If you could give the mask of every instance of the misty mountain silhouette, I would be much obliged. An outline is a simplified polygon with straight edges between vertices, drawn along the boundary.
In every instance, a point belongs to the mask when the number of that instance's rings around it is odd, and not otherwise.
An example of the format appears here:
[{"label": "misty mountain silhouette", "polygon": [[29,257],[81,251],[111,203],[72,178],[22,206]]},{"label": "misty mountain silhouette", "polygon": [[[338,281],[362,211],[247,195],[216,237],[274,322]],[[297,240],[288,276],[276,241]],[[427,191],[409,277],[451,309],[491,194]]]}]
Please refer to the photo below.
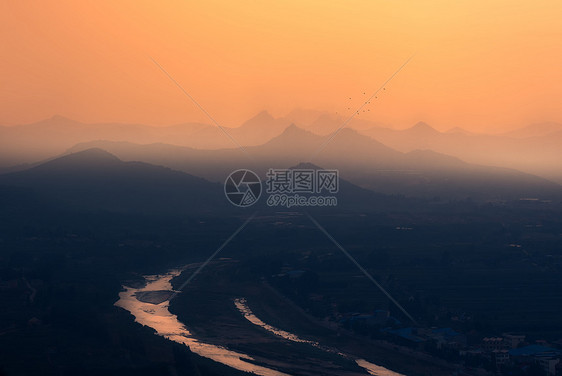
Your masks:
[{"label": "misty mountain silhouette", "polygon": [[[420,204],[420,202],[399,196],[382,194],[366,189],[360,187],[340,177],[339,178],[339,190],[336,196],[338,200],[338,211],[343,210],[364,211],[375,211],[387,209],[395,210],[400,209],[404,210],[413,208],[415,206]],[[290,169],[321,170],[324,168],[311,163],[299,163],[298,165],[290,167]]]},{"label": "misty mountain silhouette", "polygon": [[[58,115],[35,123],[7,127],[0,127],[0,168],[4,169],[20,164],[31,164],[60,154],[78,143],[88,142],[96,140],[103,140],[144,144],[155,143],[164,143],[201,149],[212,149],[231,148],[236,146],[216,125],[196,123],[187,123],[169,126],[151,126],[139,124],[105,123],[86,124]],[[221,124],[226,132],[243,145],[259,145],[278,135],[289,125],[290,121],[282,118],[278,119],[273,118],[269,113],[263,111],[236,128],[226,126]]]},{"label": "misty mountain silhouette", "polygon": [[406,132],[418,137],[425,137],[435,135],[440,133],[440,132],[433,128],[431,126],[424,122],[419,122],[410,128],[405,130],[404,132]]},{"label": "misty mountain silhouette", "polygon": [[373,127],[359,132],[404,153],[419,149],[426,149],[460,158],[466,162],[484,165],[507,167],[542,176],[557,182],[562,182],[562,125],[552,123],[527,127],[501,135],[491,135],[471,133],[463,130],[440,132],[424,123],[419,123],[412,127],[404,130],[395,130],[377,127]]},{"label": "misty mountain silhouette", "polygon": [[[422,122],[401,131],[385,128],[363,119],[355,118],[347,125],[380,144],[370,144],[354,135],[349,128],[343,129],[314,162],[324,165],[335,163],[352,170],[422,170],[415,172],[421,176],[427,171],[449,170],[455,165],[462,168],[461,163],[445,156],[449,155],[473,164],[513,168],[562,183],[562,132],[556,124],[537,125],[523,131],[522,135],[533,135],[533,137],[519,138],[503,135],[486,135],[463,132],[440,132]],[[82,144],[81,149],[100,146],[96,140],[130,143],[137,146],[122,146],[127,152],[115,150],[115,145],[108,149],[124,160],[138,160],[170,167],[219,182],[217,171],[223,177],[233,165],[248,165],[248,160],[242,160],[234,150],[237,146],[214,125],[189,123],[165,127],[115,123],[85,124],[58,115],[38,123],[0,128],[0,168],[5,172],[28,168],[35,163],[58,155],[78,144]],[[298,110],[283,118],[275,118],[264,110],[238,127],[225,129],[236,141],[252,151],[259,163],[289,166],[309,160],[310,156],[329,135],[343,124],[343,116],[320,111]],[[367,187],[388,190],[399,186],[375,184],[361,179],[356,182]],[[426,150],[425,154],[408,154],[416,150]],[[441,154],[429,156],[430,150]],[[415,189],[409,189],[407,194],[415,194]],[[420,180],[412,184],[418,186],[424,182]],[[220,166],[223,160],[233,161]],[[307,122],[303,126],[298,121]]]},{"label": "misty mountain silhouette", "polygon": [[121,167],[119,158],[108,152],[99,148],[92,148],[73,154],[64,156],[41,164],[32,170],[38,173],[44,172],[47,173],[60,172],[64,173],[75,172],[81,172],[86,169],[91,172],[102,169],[113,169],[117,167]]},{"label": "misty mountain silhouette", "polygon": [[[124,162],[111,153],[98,148],[91,148],[54,159],[24,171],[0,175],[0,191],[10,202],[11,210],[20,210],[31,207],[43,207],[101,212],[137,213],[163,215],[223,214],[239,210],[226,201],[222,184],[212,183],[200,178],[164,167],[138,162]],[[391,208],[395,209],[411,207],[416,204],[407,199],[379,194],[352,184],[344,179],[340,179],[337,197],[339,211],[344,210],[376,211]],[[268,209],[265,197],[254,207],[263,210],[280,210],[284,207]],[[292,168],[322,169],[317,165],[300,163]]]},{"label": "misty mountain silhouette", "polygon": [[[267,111],[265,110],[260,112],[253,117],[244,122],[241,126],[249,129],[256,130],[268,127],[276,122],[276,119]],[[283,121],[283,125],[279,129],[281,132],[286,126]]]},{"label": "misty mountain silhouette", "polygon": [[[229,129],[229,133],[239,142],[243,145],[259,145],[282,133],[285,128],[291,124],[287,119],[281,118],[276,119],[268,111],[262,111],[245,122],[238,128]],[[228,147],[233,147],[231,143]]]},{"label": "misty mountain silhouette", "polygon": [[98,211],[136,212],[153,213],[211,212],[229,208],[224,196],[222,186],[188,174],[163,167],[140,162],[124,162],[106,151],[96,148],[92,148],[55,159],[24,171],[0,175],[0,185],[23,188],[49,200],[73,207]]},{"label": "misty mountain silhouette", "polygon": [[473,133],[466,130],[460,127],[454,127],[446,131],[446,133],[453,134],[458,133],[468,135],[473,134]]},{"label": "misty mountain silhouette", "polygon": [[562,124],[553,122],[544,122],[546,123],[541,123],[529,125],[522,128],[507,132],[500,134],[508,137],[518,138],[522,138],[541,137],[562,133]]},{"label": "misty mountain silhouette", "polygon": [[[241,168],[250,168],[263,178],[268,168],[287,168],[303,162],[312,162],[325,168],[339,169],[341,177],[359,186],[386,194],[404,194],[410,196],[432,197],[436,196],[458,198],[470,197],[481,199],[514,198],[533,196],[550,198],[560,196],[561,187],[544,179],[514,170],[469,164],[459,159],[428,150],[403,153],[350,129],[344,129],[335,136],[332,141],[325,144],[329,137],[323,137],[291,125],[281,134],[263,145],[246,148],[250,158],[239,149],[201,150],[162,144],[138,145],[127,143],[95,142],[75,146],[71,151],[97,147],[107,150],[124,160],[140,160],[153,164],[162,165],[216,182],[222,182],[231,171]],[[326,148],[315,154],[324,143]]]}]

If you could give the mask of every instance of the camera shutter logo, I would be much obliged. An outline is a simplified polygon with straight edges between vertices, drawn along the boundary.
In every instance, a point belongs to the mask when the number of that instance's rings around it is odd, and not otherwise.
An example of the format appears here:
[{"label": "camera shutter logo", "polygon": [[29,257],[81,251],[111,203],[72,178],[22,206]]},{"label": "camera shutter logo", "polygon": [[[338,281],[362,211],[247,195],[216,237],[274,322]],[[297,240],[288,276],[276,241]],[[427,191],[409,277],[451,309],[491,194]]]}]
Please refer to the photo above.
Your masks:
[{"label": "camera shutter logo", "polygon": [[224,187],[226,197],[233,205],[241,207],[248,207],[257,202],[261,195],[262,187],[259,177],[252,171],[244,169],[233,171],[226,179]]}]

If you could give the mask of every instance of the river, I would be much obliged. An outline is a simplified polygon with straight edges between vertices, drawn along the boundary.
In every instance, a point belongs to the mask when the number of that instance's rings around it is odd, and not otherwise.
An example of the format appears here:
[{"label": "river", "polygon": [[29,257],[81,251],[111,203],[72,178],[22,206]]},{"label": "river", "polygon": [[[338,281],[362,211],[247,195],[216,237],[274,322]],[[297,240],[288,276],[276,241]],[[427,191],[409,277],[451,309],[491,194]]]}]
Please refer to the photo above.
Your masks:
[{"label": "river", "polygon": [[[153,328],[157,334],[175,342],[187,345],[192,352],[241,371],[245,371],[264,376],[285,376],[289,374],[248,362],[254,360],[250,355],[230,350],[223,347],[203,342],[193,336],[183,323],[178,320],[177,316],[169,311],[169,300],[174,292],[170,281],[181,273],[183,269],[174,269],[165,274],[145,276],[146,283],[145,287],[137,288],[123,286],[124,290],[119,293],[119,299],[115,304],[131,313],[139,324]],[[308,343],[317,347],[322,348],[317,342],[301,339],[297,335],[270,326],[254,315],[247,305],[244,298],[234,300],[235,305],[244,317],[252,323],[259,326],[276,335],[291,341]],[[386,376],[404,376],[362,359],[354,359],[356,363],[371,375]]]}]

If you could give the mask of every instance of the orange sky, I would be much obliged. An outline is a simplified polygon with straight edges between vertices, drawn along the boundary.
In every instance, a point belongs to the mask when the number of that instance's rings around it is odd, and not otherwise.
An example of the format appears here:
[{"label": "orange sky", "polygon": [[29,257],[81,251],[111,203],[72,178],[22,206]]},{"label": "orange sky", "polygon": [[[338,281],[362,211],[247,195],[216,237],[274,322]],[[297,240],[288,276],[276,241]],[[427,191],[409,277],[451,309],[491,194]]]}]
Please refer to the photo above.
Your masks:
[{"label": "orange sky", "polygon": [[156,60],[223,125],[236,125],[264,108],[279,117],[296,107],[345,112],[361,104],[364,92],[371,93],[414,52],[416,56],[396,77],[362,117],[403,128],[422,119],[442,130],[457,126],[476,131],[499,131],[541,121],[562,121],[562,1],[473,0],[383,1],[374,0],[308,1],[299,0],[267,1],[138,1],[21,1],[0,3],[0,124],[8,125],[35,121],[58,114],[86,122],[110,121],[164,124],[206,120],[197,108],[152,64],[149,55]]}]

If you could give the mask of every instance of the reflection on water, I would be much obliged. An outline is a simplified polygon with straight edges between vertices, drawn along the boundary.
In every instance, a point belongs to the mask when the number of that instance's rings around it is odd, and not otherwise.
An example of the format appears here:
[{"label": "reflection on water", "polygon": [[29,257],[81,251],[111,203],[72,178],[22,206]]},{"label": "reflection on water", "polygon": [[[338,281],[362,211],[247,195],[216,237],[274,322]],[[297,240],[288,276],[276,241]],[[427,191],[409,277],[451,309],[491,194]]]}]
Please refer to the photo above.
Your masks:
[{"label": "reflection on water", "polygon": [[[188,346],[192,352],[236,369],[264,376],[290,376],[284,373],[266,367],[253,364],[248,362],[254,360],[250,355],[229,350],[223,347],[204,343],[194,338],[184,325],[169,310],[169,299],[173,291],[170,280],[180,274],[182,270],[178,269],[163,275],[146,276],[147,285],[141,288],[124,287],[125,291],[119,293],[119,300],[114,304],[128,311],[135,317],[135,321],[143,325],[153,328],[159,335],[171,340]],[[235,299],[235,305],[245,318],[255,325],[259,326],[276,335],[294,342],[308,343],[323,350],[337,353],[337,351],[325,347],[314,341],[302,339],[292,333],[281,330],[265,323],[254,314],[248,306],[244,298]],[[339,353],[341,355],[348,358],[354,359],[357,364],[372,375],[385,376],[405,376],[369,362],[363,359],[356,359],[350,356]]]},{"label": "reflection on water", "polygon": [[405,375],[389,370],[383,367],[369,362],[363,359],[355,359],[356,363],[361,367],[365,369],[370,373],[368,374],[379,376],[405,376]]},{"label": "reflection on water", "polygon": [[369,362],[363,359],[356,359],[350,356],[343,354],[331,349],[325,348],[317,342],[302,339],[294,334],[274,327],[264,322],[254,314],[247,304],[246,299],[242,298],[236,298],[234,303],[238,310],[242,313],[244,317],[252,323],[263,328],[272,333],[281,337],[295,342],[308,343],[316,347],[318,347],[331,352],[336,352],[345,357],[354,359],[357,364],[369,372],[369,374],[379,376],[405,376],[405,375],[389,370],[383,367]]},{"label": "reflection on water", "polygon": [[242,298],[238,298],[234,300],[234,302],[237,308],[244,316],[248,320],[252,323],[265,329],[283,338],[296,342],[307,343],[312,344],[318,346],[317,342],[306,340],[300,338],[296,335],[276,328],[272,326],[265,323],[256,316],[253,313],[246,303],[246,299]]},{"label": "reflection on water", "polygon": [[[165,292],[172,292],[171,279],[180,274],[182,270],[173,270],[164,275],[146,276],[147,286],[139,288],[124,287],[125,291],[120,292],[118,301],[114,304],[128,311],[135,317],[135,321],[156,330],[157,334],[173,341],[187,345],[191,351],[199,355],[221,363],[236,369],[264,376],[288,376],[287,374],[271,369],[249,363],[243,360],[253,361],[253,358],[248,355],[228,350],[222,347],[204,343],[194,338],[182,323],[168,310],[170,294]],[[140,301],[137,297],[145,296],[148,291],[154,294],[158,292],[164,293],[161,297],[158,304]]]}]

